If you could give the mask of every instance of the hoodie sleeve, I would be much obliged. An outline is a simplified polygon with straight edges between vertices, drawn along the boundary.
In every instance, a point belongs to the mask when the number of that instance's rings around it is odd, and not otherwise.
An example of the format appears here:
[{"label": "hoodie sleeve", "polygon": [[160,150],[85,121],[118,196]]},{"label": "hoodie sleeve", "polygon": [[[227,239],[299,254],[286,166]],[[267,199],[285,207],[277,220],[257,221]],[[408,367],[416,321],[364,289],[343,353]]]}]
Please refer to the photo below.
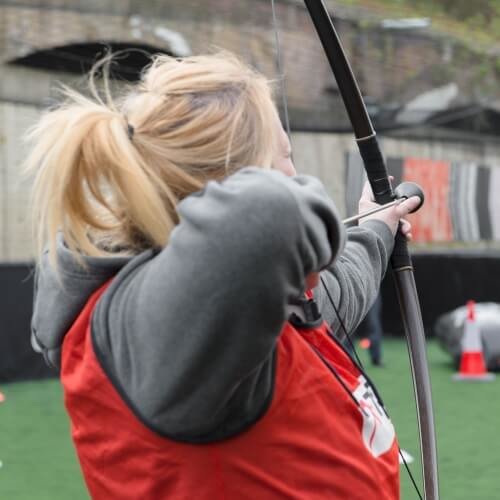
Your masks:
[{"label": "hoodie sleeve", "polygon": [[[384,222],[376,220],[370,220],[357,227],[347,229],[347,241],[344,251],[334,263],[321,273],[322,281],[316,294],[320,309],[324,318],[331,326],[333,331],[337,336],[342,337],[344,333],[339,322],[340,317],[348,333],[353,332],[367,313],[376,298],[391,255],[394,243],[394,238],[389,228]],[[331,301],[335,304],[338,314],[336,313]]]},{"label": "hoodie sleeve", "polygon": [[92,323],[94,346],[101,365],[136,415],[156,432],[182,441],[201,442],[227,437],[251,424],[264,412],[272,396],[274,376],[274,352],[276,341],[285,321],[287,304],[302,293],[306,274],[326,268],[335,258],[344,241],[344,230],[333,204],[318,179],[302,176],[290,178],[276,171],[247,168],[219,183],[211,181],[203,191],[187,198],[179,205],[180,223],[172,233],[168,245],[152,258],[138,257],[118,275],[97,306]]}]

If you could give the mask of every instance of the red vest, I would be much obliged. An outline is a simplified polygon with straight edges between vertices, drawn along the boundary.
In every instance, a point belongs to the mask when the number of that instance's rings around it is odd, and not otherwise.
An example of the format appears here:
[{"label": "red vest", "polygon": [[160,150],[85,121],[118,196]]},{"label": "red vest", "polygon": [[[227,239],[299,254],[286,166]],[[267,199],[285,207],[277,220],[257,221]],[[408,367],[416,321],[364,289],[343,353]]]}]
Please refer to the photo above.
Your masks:
[{"label": "red vest", "polygon": [[319,500],[331,499],[390,500],[399,498],[399,476],[398,449],[392,425],[380,408],[361,374],[340,346],[328,336],[325,326],[300,332],[287,322],[277,344],[277,369],[273,401],[265,414],[247,430],[231,438],[211,444],[184,444],[159,436],[139,421],[123,401],[103,371],[94,353],[90,331],[91,313],[105,286],[92,296],[66,336],[63,345],[61,374],[66,406],[72,421],[72,435],[86,482],[93,500],[274,500],[278,499]]}]

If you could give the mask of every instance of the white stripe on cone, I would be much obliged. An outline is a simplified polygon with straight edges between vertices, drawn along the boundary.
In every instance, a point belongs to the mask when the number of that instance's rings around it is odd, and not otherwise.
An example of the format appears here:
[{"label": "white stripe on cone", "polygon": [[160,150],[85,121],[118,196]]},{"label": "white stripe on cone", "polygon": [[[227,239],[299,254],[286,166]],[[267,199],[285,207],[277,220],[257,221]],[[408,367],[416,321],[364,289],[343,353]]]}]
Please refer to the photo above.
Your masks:
[{"label": "white stripe on cone", "polygon": [[453,379],[459,381],[463,380],[478,381],[490,381],[495,378],[494,374],[488,373],[484,359],[482,348],[481,333],[476,322],[475,311],[475,305],[474,301],[467,301],[467,316],[464,325],[464,331],[461,344],[462,348],[460,363],[459,372],[453,376]]}]

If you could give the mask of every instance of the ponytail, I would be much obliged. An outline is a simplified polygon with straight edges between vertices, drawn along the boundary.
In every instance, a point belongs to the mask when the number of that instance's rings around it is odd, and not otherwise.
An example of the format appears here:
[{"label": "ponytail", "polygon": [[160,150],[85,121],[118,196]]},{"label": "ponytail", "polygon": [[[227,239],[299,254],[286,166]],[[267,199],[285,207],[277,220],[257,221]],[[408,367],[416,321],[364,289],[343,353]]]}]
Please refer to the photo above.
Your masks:
[{"label": "ponytail", "polygon": [[141,83],[128,94],[117,107],[110,97],[106,103],[99,98],[93,86],[93,99],[65,88],[66,103],[54,110],[47,112],[29,132],[28,139],[35,145],[26,163],[28,170],[35,172],[33,195],[33,223],[38,256],[48,246],[51,263],[56,264],[55,250],[57,233],[61,232],[65,243],[82,263],[81,255],[96,256],[137,253],[145,248],[166,246],[173,227],[179,222],[176,207],[183,197],[202,188],[208,179],[221,179],[235,169],[250,165],[269,167],[275,146],[275,110],[269,86],[264,78],[227,53],[211,56],[202,56],[183,61],[162,57],[156,59]]}]

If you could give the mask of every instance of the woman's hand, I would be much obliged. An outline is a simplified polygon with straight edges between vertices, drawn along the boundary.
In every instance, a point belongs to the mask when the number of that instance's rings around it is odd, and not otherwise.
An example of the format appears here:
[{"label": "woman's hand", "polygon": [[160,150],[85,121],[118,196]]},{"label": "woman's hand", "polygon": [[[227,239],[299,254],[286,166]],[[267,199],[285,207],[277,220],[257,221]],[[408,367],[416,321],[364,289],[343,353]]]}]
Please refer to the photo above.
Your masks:
[{"label": "woman's hand", "polygon": [[[359,221],[360,225],[369,220],[379,220],[387,224],[394,236],[401,220],[401,232],[408,240],[412,240],[411,225],[408,221],[404,219],[407,215],[419,205],[420,200],[416,195],[403,201],[399,204],[381,211],[375,214],[364,217]],[[366,182],[358,205],[359,213],[363,213],[379,206],[373,199],[374,198],[372,190],[368,182]]]}]

